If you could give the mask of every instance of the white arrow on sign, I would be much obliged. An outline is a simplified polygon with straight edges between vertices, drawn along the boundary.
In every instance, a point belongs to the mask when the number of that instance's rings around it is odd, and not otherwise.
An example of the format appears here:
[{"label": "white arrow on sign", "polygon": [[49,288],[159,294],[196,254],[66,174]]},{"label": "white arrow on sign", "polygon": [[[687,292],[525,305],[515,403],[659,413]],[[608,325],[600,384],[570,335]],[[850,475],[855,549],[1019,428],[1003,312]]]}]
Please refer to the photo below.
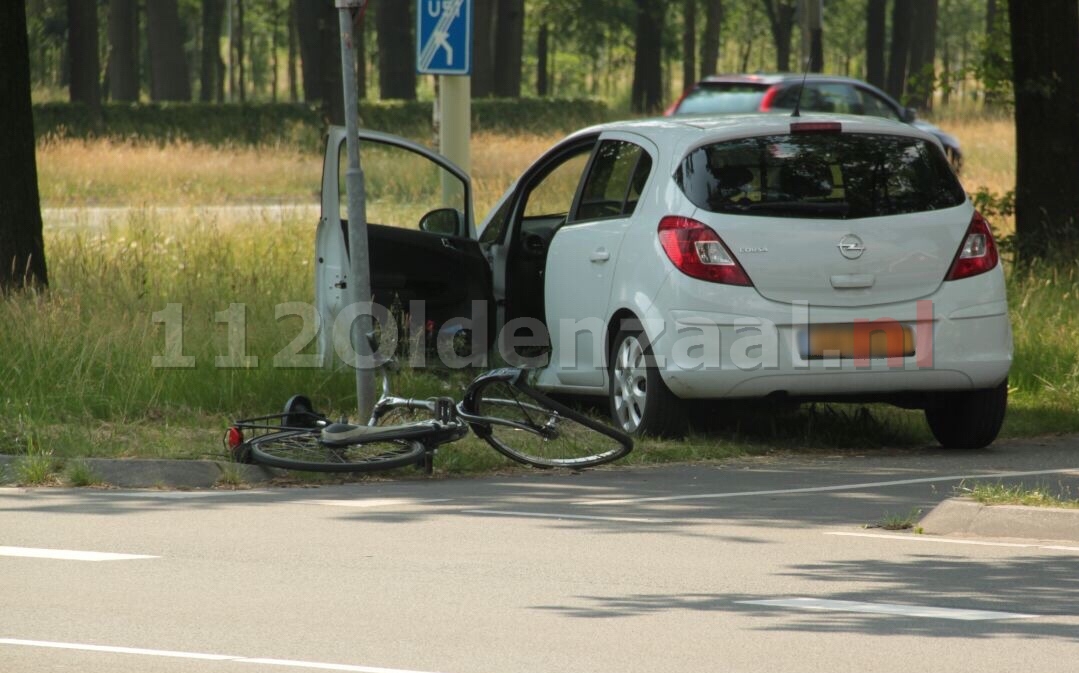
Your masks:
[{"label": "white arrow on sign", "polygon": [[[444,0],[440,17],[432,33],[421,54],[420,63],[421,69],[426,69],[430,67],[431,63],[439,49],[445,49],[448,67],[453,65],[453,50],[448,41],[449,27],[458,15],[464,0]],[[438,0],[434,2],[428,2],[428,11],[433,17],[438,13],[430,11],[432,7],[438,8]]]}]

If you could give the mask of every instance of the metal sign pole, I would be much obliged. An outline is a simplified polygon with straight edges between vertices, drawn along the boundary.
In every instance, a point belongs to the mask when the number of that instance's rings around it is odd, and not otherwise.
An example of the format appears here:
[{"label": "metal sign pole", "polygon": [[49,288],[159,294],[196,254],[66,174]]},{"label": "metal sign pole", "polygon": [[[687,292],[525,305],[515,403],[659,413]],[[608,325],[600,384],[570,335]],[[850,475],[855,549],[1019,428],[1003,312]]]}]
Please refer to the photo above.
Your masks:
[{"label": "metal sign pole", "polygon": [[[372,300],[366,215],[364,174],[361,167],[358,134],[358,114],[356,64],[353,46],[353,27],[352,10],[363,10],[367,0],[336,0],[341,36],[342,72],[347,139],[347,157],[346,186],[348,201],[348,228],[350,265],[349,276],[352,303],[369,306]],[[352,351],[360,357],[356,371],[358,423],[366,423],[375,402],[374,372],[370,365],[372,352],[367,336],[373,329],[370,311],[362,312],[350,328]]]}]

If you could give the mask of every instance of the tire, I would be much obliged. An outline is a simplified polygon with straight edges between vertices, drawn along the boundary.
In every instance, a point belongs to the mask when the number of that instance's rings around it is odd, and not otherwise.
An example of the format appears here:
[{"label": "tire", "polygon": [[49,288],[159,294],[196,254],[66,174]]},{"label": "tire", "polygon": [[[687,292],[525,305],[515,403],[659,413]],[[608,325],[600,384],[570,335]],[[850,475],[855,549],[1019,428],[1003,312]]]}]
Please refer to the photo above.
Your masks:
[{"label": "tire", "polygon": [[520,375],[487,378],[478,382],[467,394],[462,407],[473,430],[492,447],[514,461],[540,468],[560,468],[580,469],[597,466],[620,459],[632,450],[632,440],[626,435],[549,398],[520,381]]},{"label": "tire", "polygon": [[1007,406],[1007,379],[995,388],[943,395],[938,400],[936,405],[925,409],[925,416],[933,435],[943,447],[951,449],[976,449],[986,447],[996,439],[1003,422]]},{"label": "tire", "polygon": [[283,430],[255,437],[248,442],[251,458],[255,463],[286,469],[322,472],[367,472],[385,470],[417,464],[422,458],[425,450],[421,442],[410,440],[384,440],[353,444],[342,447],[330,447],[322,443],[320,431],[294,430]]},{"label": "tire", "polygon": [[612,345],[608,368],[609,380],[608,394],[611,417],[617,427],[629,434],[641,436],[674,437],[682,436],[687,432],[688,421],[683,402],[672,394],[663,381],[655,364],[654,357],[639,328],[619,331]]}]

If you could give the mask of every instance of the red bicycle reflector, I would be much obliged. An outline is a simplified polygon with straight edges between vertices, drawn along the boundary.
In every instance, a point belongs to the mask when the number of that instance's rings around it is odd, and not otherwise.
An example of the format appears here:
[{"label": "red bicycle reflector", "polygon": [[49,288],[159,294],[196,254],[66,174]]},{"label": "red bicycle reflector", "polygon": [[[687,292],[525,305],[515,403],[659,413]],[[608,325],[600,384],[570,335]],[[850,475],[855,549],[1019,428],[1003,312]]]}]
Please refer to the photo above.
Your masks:
[{"label": "red bicycle reflector", "polygon": [[234,426],[227,429],[226,438],[227,443],[230,448],[235,448],[243,443],[244,439],[242,431]]},{"label": "red bicycle reflector", "polygon": [[801,133],[839,133],[843,130],[840,122],[793,122],[790,126],[790,131],[792,134]]}]

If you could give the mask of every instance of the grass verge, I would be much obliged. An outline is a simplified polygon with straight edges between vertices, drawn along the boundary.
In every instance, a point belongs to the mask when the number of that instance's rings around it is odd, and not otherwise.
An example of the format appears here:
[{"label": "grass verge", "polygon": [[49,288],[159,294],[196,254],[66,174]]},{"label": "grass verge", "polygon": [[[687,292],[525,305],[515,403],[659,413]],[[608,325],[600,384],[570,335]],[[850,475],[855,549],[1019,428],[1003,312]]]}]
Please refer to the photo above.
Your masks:
[{"label": "grass verge", "polygon": [[1013,505],[1079,509],[1079,498],[1072,494],[1071,486],[1065,483],[1060,483],[1055,487],[1042,483],[1031,486],[1023,484],[1006,484],[999,482],[973,482],[961,484],[956,490],[959,495],[969,497],[982,504],[989,505]]}]

